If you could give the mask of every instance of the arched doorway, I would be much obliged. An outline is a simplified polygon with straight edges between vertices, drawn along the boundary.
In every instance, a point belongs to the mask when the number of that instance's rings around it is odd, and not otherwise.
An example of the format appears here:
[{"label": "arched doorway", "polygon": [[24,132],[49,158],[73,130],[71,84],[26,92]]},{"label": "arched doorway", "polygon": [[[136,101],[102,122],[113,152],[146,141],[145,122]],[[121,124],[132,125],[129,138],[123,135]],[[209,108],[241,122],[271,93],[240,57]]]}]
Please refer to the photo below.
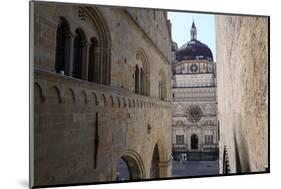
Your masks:
[{"label": "arched doorway", "polygon": [[122,158],[120,158],[117,164],[117,170],[116,177],[116,181],[124,181],[132,179],[130,177],[130,173],[128,165],[124,159]]},{"label": "arched doorway", "polygon": [[160,177],[159,170],[160,172],[159,167],[159,149],[157,143],[154,148],[152,159],[150,171],[150,178],[158,178]]},{"label": "arched doorway", "polygon": [[118,159],[117,164],[116,172],[116,176],[115,180],[118,181],[135,180],[139,180],[143,178],[144,178],[144,168],[143,164],[139,155],[134,152],[128,152],[120,158]]},{"label": "arched doorway", "polygon": [[195,134],[194,133],[191,137],[191,149],[195,150],[198,149],[198,136]]}]

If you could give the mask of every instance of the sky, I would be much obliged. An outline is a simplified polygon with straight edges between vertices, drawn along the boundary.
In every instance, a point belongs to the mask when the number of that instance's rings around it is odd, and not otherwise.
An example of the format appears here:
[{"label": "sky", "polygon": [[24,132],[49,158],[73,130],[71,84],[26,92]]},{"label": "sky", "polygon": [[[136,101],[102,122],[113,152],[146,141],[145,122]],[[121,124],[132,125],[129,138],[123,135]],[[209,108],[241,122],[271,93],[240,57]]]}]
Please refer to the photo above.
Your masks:
[{"label": "sky", "polygon": [[197,40],[198,40],[207,45],[211,50],[213,54],[214,61],[216,60],[215,27],[215,16],[210,14],[184,13],[186,12],[168,12],[168,19],[170,19],[172,24],[172,38],[178,45],[178,47],[180,47],[191,39],[190,36],[190,31],[192,23],[193,19],[194,20],[197,30]]}]

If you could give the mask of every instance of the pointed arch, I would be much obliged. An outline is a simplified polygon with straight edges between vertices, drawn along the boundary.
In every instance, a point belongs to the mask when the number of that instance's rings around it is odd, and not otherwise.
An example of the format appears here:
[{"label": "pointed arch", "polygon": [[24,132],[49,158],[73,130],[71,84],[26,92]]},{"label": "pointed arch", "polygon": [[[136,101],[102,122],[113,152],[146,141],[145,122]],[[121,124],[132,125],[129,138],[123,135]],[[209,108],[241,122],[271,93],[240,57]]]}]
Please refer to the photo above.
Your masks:
[{"label": "pointed arch", "polygon": [[124,108],[128,106],[127,105],[125,98],[123,96],[123,106]]},{"label": "pointed arch", "polygon": [[97,7],[83,7],[82,9],[88,14],[91,19],[93,24],[97,31],[99,44],[98,43],[97,49],[98,55],[97,53],[98,58],[97,63],[97,68],[99,70],[93,73],[98,73],[98,74],[95,79],[95,82],[106,85],[110,85],[111,75],[111,40],[110,31],[108,26],[103,16],[100,12]]},{"label": "pointed arch", "polygon": [[45,101],[45,97],[44,96],[42,87],[36,82],[34,84],[34,102],[37,103],[37,102],[42,103]]},{"label": "pointed arch", "polygon": [[[129,151],[125,151],[118,160],[120,159],[124,160],[128,168],[129,174],[129,178],[127,179],[134,180],[138,180],[146,178],[145,175],[145,169],[143,161],[143,159],[140,154],[135,151],[131,150],[127,150]],[[118,173],[118,166],[116,166],[116,170]],[[117,161],[116,162],[117,164]],[[117,178],[117,175],[116,176]]]},{"label": "pointed arch", "polygon": [[55,104],[56,103],[62,103],[62,98],[60,90],[56,85],[55,85],[51,87],[50,90],[50,97],[53,98]]},{"label": "pointed arch", "polygon": [[79,78],[77,79],[82,79],[83,77],[83,70],[87,65],[85,57],[86,55],[86,44],[87,46],[86,36],[84,32],[81,28],[77,28],[75,31],[74,47],[73,52],[73,58],[72,73],[72,77]]},{"label": "pointed arch", "polygon": [[128,97],[128,107],[131,108],[132,106],[131,101]]},{"label": "pointed arch", "polygon": [[118,106],[120,109],[121,105],[121,104],[119,96],[116,97],[117,99]]},{"label": "pointed arch", "polygon": [[133,99],[132,102],[133,107],[135,108],[136,104],[135,106],[135,99]]},{"label": "pointed arch", "polygon": [[105,108],[107,106],[107,102],[105,94],[102,94],[103,104]]},{"label": "pointed arch", "polygon": [[139,86],[138,84],[139,89],[139,93],[146,96],[150,96],[150,67],[148,59],[145,52],[142,48],[141,48],[137,50],[136,55],[136,59],[141,61],[142,65],[142,69],[140,69],[139,78]]},{"label": "pointed arch", "polygon": [[99,104],[99,102],[97,96],[95,92],[93,92],[93,97],[94,103],[97,107]]},{"label": "pointed arch", "polygon": [[67,72],[67,48],[68,50],[67,36],[70,32],[70,28],[69,24],[65,18],[63,17],[59,17],[59,21],[56,33],[56,45],[55,64],[55,69],[56,73],[65,74],[63,73]]},{"label": "pointed arch", "polygon": [[159,137],[152,149],[151,154],[151,159],[150,174],[150,178],[158,178],[162,177],[167,176],[168,172],[169,157],[168,156],[167,151],[166,147],[167,148],[166,142],[164,140],[162,136],[160,139]]},{"label": "pointed arch", "polygon": [[67,95],[69,99],[70,97],[69,101],[70,99],[73,104],[76,102],[76,98],[74,90],[72,88],[68,88],[66,91],[66,95]]},{"label": "pointed arch", "polygon": [[81,97],[80,96],[81,103],[87,104],[88,103],[87,94],[85,91],[86,90],[82,90],[80,93]]},{"label": "pointed arch", "polygon": [[114,107],[114,99],[112,95],[110,95],[111,102],[111,106]]}]

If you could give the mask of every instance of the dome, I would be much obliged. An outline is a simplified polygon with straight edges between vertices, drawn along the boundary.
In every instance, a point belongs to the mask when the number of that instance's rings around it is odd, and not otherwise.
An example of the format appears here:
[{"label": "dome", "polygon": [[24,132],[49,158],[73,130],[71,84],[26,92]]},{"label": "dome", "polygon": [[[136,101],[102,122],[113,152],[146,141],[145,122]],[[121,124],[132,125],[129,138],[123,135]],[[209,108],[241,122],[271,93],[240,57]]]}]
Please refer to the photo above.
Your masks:
[{"label": "dome", "polygon": [[193,39],[183,45],[179,48],[176,54],[176,59],[177,61],[188,60],[206,60],[213,61],[213,56],[211,51],[208,46],[195,39]]},{"label": "dome", "polygon": [[176,53],[176,61],[189,60],[206,60],[213,61],[213,56],[211,51],[208,46],[198,40],[197,39],[197,29],[194,22],[193,22],[190,30],[191,40],[186,43],[180,47]]}]

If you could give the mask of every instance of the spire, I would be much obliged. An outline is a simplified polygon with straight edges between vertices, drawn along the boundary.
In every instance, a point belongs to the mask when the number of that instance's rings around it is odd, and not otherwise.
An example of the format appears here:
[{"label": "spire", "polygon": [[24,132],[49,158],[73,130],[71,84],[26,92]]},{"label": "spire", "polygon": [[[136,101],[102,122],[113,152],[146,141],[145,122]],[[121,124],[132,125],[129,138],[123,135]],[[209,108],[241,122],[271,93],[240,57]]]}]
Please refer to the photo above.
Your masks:
[{"label": "spire", "polygon": [[194,19],[192,25],[190,32],[191,38],[191,40],[195,39],[196,41],[197,37],[197,31],[194,21]]}]

